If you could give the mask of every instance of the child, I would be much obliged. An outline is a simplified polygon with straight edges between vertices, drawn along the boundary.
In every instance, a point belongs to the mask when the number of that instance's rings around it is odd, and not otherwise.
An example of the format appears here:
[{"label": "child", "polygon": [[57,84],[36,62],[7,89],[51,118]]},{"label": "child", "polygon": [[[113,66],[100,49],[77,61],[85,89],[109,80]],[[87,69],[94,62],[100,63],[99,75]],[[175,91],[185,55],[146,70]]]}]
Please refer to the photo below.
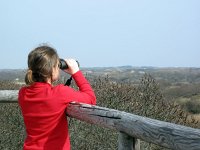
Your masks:
[{"label": "child", "polygon": [[89,83],[83,75],[78,66],[77,62],[73,59],[67,59],[65,60],[68,66],[68,69],[64,70],[66,73],[70,74],[75,81],[80,90],[77,91],[71,88],[62,84],[55,86],[51,85],[54,81],[58,80],[59,76],[59,58],[57,54],[56,50],[51,47],[47,46],[40,46],[31,51],[28,56],[28,70],[25,79],[27,86],[21,88],[19,92],[18,99],[19,103],[22,113],[26,129],[27,136],[26,137],[23,148],[25,150],[70,150],[70,143],[68,129],[68,125],[66,115],[66,109],[69,103],[73,101],[78,102],[91,104],[96,105],[96,98],[94,93]]}]

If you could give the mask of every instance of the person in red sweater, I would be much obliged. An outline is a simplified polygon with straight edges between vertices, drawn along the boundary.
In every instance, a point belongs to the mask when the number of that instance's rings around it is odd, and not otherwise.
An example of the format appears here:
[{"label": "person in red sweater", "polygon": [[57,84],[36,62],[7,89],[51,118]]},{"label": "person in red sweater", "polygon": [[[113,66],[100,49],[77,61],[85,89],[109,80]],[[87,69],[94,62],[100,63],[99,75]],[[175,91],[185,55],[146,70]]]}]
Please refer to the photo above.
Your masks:
[{"label": "person in red sweater", "polygon": [[26,130],[26,138],[24,142],[23,149],[26,150],[70,150],[70,140],[69,136],[67,119],[66,114],[66,110],[69,103],[73,101],[95,105],[96,103],[96,99],[95,94],[91,86],[82,73],[79,69],[77,62],[73,59],[65,59],[69,69],[63,70],[67,73],[70,74],[75,81],[77,86],[78,86],[79,90],[76,90],[68,86],[61,84],[53,86],[53,82],[59,79],[59,58],[57,53],[55,49],[49,46],[45,46],[40,46],[31,51],[28,56],[28,70],[26,74],[25,81],[27,86],[22,87],[19,91],[18,100],[21,110],[23,117]]}]

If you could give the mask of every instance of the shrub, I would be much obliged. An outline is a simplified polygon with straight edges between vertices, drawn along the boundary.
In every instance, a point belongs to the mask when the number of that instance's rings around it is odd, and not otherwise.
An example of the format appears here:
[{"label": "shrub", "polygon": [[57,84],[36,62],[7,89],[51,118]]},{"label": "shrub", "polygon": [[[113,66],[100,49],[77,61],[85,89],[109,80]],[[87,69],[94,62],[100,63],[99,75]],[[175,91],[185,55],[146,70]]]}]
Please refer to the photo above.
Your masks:
[{"label": "shrub", "polygon": [[[133,83],[126,83],[114,82],[107,77],[105,78],[97,78],[90,80],[96,94],[97,100],[97,105],[101,106],[120,110],[156,119],[194,127],[199,127],[199,124],[194,121],[195,120],[188,121],[188,117],[187,113],[182,110],[179,106],[172,103],[169,103],[165,100],[157,82],[149,74],[145,74],[141,79],[138,85],[134,85]],[[118,133],[113,131],[82,122],[74,119],[69,119],[69,127],[71,140],[72,150],[91,150],[97,149],[99,150],[103,149],[110,150],[117,149],[117,143]],[[0,104],[0,118],[2,121],[0,132],[0,149],[22,149],[22,147],[24,136],[24,131],[23,120],[19,109],[17,104]],[[157,149],[164,149],[148,143],[141,141],[141,149],[149,149],[153,150]]]},{"label": "shrub", "polygon": [[198,99],[191,99],[191,100],[186,102],[185,106],[187,110],[191,113],[195,114],[199,114],[200,112],[200,100]]},{"label": "shrub", "polygon": [[0,149],[2,150],[6,150],[10,149],[14,150],[18,150],[22,149],[23,142],[25,134],[23,121],[20,110],[19,109],[18,104],[14,103],[10,103],[4,104],[6,103],[0,103],[0,118],[1,122],[0,129]]}]

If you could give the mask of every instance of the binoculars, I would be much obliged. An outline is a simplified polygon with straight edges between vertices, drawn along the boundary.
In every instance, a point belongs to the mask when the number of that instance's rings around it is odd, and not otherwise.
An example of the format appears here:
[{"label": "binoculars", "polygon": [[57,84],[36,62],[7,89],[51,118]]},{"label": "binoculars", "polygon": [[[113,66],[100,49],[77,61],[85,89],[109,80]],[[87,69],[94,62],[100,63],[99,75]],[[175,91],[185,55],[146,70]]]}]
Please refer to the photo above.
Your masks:
[{"label": "binoculars", "polygon": [[[59,61],[59,66],[61,70],[68,69],[68,66],[65,60],[60,58]],[[76,61],[78,65],[79,67],[79,62],[77,61]]]}]

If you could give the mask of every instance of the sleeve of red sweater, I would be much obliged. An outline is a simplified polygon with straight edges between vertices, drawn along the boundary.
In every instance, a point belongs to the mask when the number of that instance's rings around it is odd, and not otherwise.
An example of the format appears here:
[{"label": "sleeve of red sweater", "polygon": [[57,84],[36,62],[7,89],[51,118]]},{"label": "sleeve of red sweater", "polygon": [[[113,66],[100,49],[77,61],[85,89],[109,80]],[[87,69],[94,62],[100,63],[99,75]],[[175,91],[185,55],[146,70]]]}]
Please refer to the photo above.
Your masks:
[{"label": "sleeve of red sweater", "polygon": [[79,71],[72,75],[72,76],[75,81],[77,86],[78,86],[79,90],[76,90],[70,87],[66,86],[62,87],[64,88],[64,90],[63,92],[65,92],[66,100],[65,102],[68,103],[73,101],[76,102],[85,103],[95,105],[96,103],[96,97],[94,92],[90,84],[84,76],[81,71]]}]

